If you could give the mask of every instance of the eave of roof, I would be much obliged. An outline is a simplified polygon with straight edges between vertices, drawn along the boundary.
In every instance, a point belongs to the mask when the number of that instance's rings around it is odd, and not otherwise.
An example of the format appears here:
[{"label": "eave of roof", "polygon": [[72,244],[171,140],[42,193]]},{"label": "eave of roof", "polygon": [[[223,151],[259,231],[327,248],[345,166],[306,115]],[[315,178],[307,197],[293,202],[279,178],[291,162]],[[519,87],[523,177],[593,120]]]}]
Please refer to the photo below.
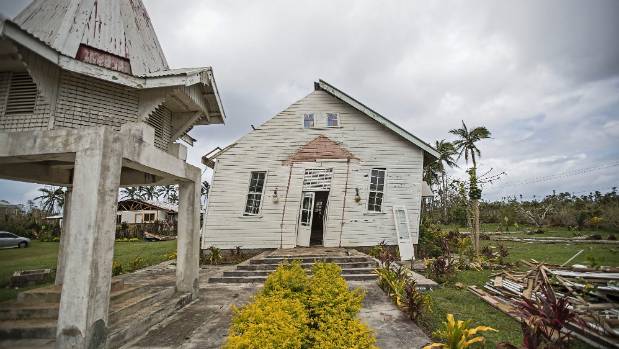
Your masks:
[{"label": "eave of roof", "polygon": [[429,155],[437,159],[440,155],[434,148],[395,123],[378,113],[352,97],[330,84],[321,79],[315,84],[315,89],[324,91],[328,93],[363,113],[389,129],[420,148]]},{"label": "eave of roof", "polygon": [[180,86],[191,86],[197,84],[210,87],[215,98],[218,110],[217,115],[223,123],[226,117],[211,67],[171,69],[157,72],[144,74],[139,76],[127,74],[77,60],[61,53],[26,31],[10,20],[5,18],[0,18],[0,37],[5,37],[26,48],[65,70],[137,89],[145,89]]}]

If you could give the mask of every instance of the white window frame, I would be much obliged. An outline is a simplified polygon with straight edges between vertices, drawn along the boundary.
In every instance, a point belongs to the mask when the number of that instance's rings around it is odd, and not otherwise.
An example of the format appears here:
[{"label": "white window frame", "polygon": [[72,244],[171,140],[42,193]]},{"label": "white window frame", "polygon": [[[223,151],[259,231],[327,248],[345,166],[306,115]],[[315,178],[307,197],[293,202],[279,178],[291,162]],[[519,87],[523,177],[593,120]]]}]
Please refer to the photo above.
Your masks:
[{"label": "white window frame", "polygon": [[[242,214],[243,217],[258,217],[262,215],[262,207],[265,200],[265,194],[267,183],[268,171],[264,170],[251,170],[249,176],[247,184],[247,191],[243,201]],[[260,202],[258,208],[258,212],[256,213],[247,212],[247,200],[250,194],[258,194],[258,192],[250,192],[251,186],[251,180],[254,173],[264,173],[264,179],[261,193]]]},{"label": "white window frame", "polygon": [[[306,129],[312,129],[317,128],[317,117],[318,113],[314,112],[306,112],[302,113],[301,123],[303,128]],[[309,127],[306,127],[305,124],[305,117],[308,115],[312,115],[313,119],[313,126]]]},{"label": "white window frame", "polygon": [[[370,214],[377,214],[384,213],[385,202],[387,185],[387,167],[374,167],[369,170],[368,177],[368,184],[367,189],[368,187],[367,201],[365,207],[366,212]],[[375,170],[384,171],[383,187],[382,191],[375,190],[371,190],[372,172]],[[378,193],[378,192],[382,193],[382,198],[379,212],[375,210],[370,210],[370,196],[372,192]]]},{"label": "white window frame", "polygon": [[[143,223],[154,223],[156,220],[156,214],[153,212],[146,212],[144,213],[143,214]],[[152,220],[147,219],[147,215],[152,215]]]},{"label": "white window frame", "polygon": [[[323,119],[325,120],[325,127],[330,128],[341,128],[342,126],[341,121],[341,117],[340,113],[334,112],[325,112],[324,115]],[[335,115],[337,119],[337,125],[335,126],[330,126],[329,123],[329,116],[330,114]]]}]

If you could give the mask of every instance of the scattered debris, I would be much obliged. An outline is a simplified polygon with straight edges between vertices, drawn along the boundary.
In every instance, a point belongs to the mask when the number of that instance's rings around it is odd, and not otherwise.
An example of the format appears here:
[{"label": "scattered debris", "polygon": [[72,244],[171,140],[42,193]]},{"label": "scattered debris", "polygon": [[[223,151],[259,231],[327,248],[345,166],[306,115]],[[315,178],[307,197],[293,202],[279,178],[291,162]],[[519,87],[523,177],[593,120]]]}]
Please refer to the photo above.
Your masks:
[{"label": "scattered debris", "polygon": [[576,337],[591,345],[600,348],[619,347],[619,268],[604,267],[594,268],[581,265],[565,266],[577,257],[582,251],[581,251],[561,265],[555,265],[545,264],[532,259],[529,261],[521,260],[522,264],[529,268],[527,271],[502,271],[491,276],[489,281],[481,288],[470,285],[469,290],[494,307],[515,318],[521,319],[516,305],[524,299],[539,299],[542,295],[542,288],[548,284],[557,297],[567,297],[568,302],[578,315],[578,321],[569,322],[568,330]]},{"label": "scattered debris", "polygon": [[144,232],[144,239],[150,241],[163,241],[172,240],[176,239],[176,236],[167,236],[155,234],[154,233]]}]

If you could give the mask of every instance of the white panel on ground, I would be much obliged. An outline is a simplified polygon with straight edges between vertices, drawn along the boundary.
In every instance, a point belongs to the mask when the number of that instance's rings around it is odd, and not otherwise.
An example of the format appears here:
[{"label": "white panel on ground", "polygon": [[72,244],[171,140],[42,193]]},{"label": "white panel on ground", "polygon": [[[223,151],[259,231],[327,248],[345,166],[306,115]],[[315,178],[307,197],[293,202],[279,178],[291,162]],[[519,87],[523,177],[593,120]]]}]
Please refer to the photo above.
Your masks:
[{"label": "white panel on ground", "polygon": [[397,233],[400,256],[402,261],[414,259],[414,254],[413,245],[410,232],[408,216],[406,210],[405,206],[394,206],[393,208],[395,224]]}]

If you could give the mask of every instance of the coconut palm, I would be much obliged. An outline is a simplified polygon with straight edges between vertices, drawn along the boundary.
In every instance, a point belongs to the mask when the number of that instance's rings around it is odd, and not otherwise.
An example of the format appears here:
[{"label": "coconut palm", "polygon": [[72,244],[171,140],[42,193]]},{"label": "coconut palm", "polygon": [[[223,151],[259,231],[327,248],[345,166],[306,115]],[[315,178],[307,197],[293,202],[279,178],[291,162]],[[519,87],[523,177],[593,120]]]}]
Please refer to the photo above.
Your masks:
[{"label": "coconut palm", "polygon": [[447,167],[451,168],[458,167],[454,158],[457,154],[456,149],[452,143],[444,140],[439,141],[435,141],[435,148],[439,154],[439,158],[435,161],[437,173],[437,176],[440,182],[439,188],[440,186],[439,194],[441,198],[441,203],[443,207],[443,220],[447,222],[447,194],[448,188],[446,171]]},{"label": "coconut palm", "polygon": [[140,186],[139,185],[138,190],[142,199],[147,200],[156,200],[159,198],[159,194],[156,186]]},{"label": "coconut palm", "polygon": [[56,209],[61,209],[64,205],[64,191],[61,187],[57,187],[49,186],[50,187],[39,188],[38,191],[42,193],[42,194],[34,199],[36,201],[40,201],[42,209],[48,214],[52,214],[57,212]]},{"label": "coconut palm", "polygon": [[477,256],[480,250],[479,241],[479,200],[481,197],[481,191],[477,185],[477,173],[476,175],[477,164],[476,157],[481,157],[481,153],[476,144],[479,140],[490,138],[491,134],[487,128],[482,126],[469,130],[463,120],[462,127],[458,129],[453,129],[448,132],[460,137],[452,143],[458,153],[458,159],[464,156],[466,163],[471,159],[473,166],[467,171],[470,177],[469,186],[469,198],[471,199],[473,218],[473,225],[474,246]]},{"label": "coconut palm", "polygon": [[480,150],[477,147],[476,142],[481,141],[479,140],[490,138],[491,134],[487,128],[483,126],[477,127],[469,131],[463,120],[462,122],[462,127],[458,129],[451,129],[449,132],[459,137],[459,139],[453,141],[453,145],[458,153],[457,161],[464,155],[465,160],[468,164],[469,157],[472,160],[473,168],[477,168],[476,158],[481,156]]},{"label": "coconut palm", "polygon": [[121,189],[121,193],[122,197],[123,200],[132,199],[141,199],[141,194],[138,188],[136,187],[127,187]]},{"label": "coconut palm", "polygon": [[163,198],[167,200],[168,202],[172,203],[176,203],[178,200],[178,187],[175,185],[167,185],[159,187],[157,189],[158,196]]}]

